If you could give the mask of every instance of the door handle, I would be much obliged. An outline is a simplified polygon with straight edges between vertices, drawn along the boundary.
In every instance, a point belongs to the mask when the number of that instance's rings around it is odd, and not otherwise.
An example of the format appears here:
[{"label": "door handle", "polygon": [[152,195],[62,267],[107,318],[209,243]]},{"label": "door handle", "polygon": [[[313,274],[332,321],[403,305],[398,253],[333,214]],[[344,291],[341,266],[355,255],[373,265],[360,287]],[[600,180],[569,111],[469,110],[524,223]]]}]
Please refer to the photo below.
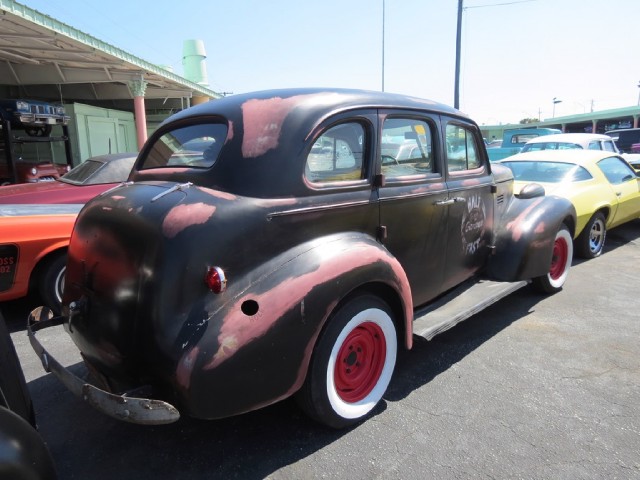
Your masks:
[{"label": "door handle", "polygon": [[445,200],[437,201],[436,200],[435,205],[440,206],[453,205],[451,204],[466,202],[465,198],[461,197],[455,197]]}]

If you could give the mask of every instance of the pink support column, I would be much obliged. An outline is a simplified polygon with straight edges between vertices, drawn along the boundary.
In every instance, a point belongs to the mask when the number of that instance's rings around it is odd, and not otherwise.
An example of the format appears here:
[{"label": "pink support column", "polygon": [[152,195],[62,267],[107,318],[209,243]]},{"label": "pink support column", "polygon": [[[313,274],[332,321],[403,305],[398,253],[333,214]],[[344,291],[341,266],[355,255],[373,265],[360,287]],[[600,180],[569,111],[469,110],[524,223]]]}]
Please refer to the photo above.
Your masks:
[{"label": "pink support column", "polygon": [[134,96],[134,111],[138,149],[140,150],[147,138],[147,133],[146,114],[144,98],[147,83],[142,78],[139,80],[134,80],[129,82],[130,88]]}]

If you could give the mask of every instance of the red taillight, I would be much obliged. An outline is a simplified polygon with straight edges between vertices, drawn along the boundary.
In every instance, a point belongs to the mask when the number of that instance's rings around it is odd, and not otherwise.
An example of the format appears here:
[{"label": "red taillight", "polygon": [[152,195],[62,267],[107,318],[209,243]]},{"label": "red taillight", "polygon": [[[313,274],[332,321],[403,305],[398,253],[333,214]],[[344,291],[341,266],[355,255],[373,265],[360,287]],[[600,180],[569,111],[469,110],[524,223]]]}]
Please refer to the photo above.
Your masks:
[{"label": "red taillight", "polygon": [[227,280],[225,275],[222,269],[218,267],[208,267],[205,277],[205,283],[210,290],[214,293],[218,294],[223,292],[226,290]]}]

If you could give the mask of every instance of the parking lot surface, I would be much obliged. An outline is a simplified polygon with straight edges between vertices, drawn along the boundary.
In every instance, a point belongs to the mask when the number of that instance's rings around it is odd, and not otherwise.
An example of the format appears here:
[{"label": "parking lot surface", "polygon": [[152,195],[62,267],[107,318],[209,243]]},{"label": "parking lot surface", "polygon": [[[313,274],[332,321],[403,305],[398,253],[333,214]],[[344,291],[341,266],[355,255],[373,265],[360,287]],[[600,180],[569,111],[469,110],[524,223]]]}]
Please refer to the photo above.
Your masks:
[{"label": "parking lot surface", "polygon": [[[640,219],[608,233],[605,254],[591,261],[575,261],[564,291],[550,297],[540,296],[525,288],[429,342],[416,338],[414,350],[401,355],[385,401],[367,421],[347,430],[333,431],[311,422],[289,400],[247,415],[215,421],[203,421],[185,418],[174,424],[154,427],[125,424],[99,414],[69,393],[53,376],[46,374],[28,343],[24,327],[29,302],[14,302],[0,306],[6,317],[33,397],[40,430],[52,453],[61,479],[261,479],[319,479],[323,478],[380,479],[434,478],[441,479],[491,478],[640,479],[640,306],[637,299],[640,285]],[[78,374],[84,370],[76,350],[62,329],[48,329],[37,335],[55,357]]]}]

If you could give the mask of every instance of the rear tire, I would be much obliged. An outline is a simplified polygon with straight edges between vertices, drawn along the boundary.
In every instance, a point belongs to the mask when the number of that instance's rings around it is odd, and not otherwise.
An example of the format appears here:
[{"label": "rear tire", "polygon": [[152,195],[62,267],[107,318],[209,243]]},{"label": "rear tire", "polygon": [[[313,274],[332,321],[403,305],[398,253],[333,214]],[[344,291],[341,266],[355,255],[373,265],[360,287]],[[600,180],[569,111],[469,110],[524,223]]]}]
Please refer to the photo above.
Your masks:
[{"label": "rear tire", "polygon": [[604,247],[607,232],[606,227],[606,220],[604,214],[601,212],[596,212],[591,218],[579,236],[576,241],[576,253],[583,258],[591,259],[601,255]]},{"label": "rear tire", "polygon": [[572,261],[573,255],[573,243],[571,235],[568,228],[563,224],[557,233],[554,241],[553,252],[549,272],[545,275],[532,279],[532,285],[537,291],[547,294],[554,294],[561,290],[567,278]]},{"label": "rear tire", "polygon": [[385,302],[372,295],[366,294],[354,298],[340,308],[328,322],[316,345],[304,385],[296,396],[299,405],[312,418],[333,428],[341,428],[355,423],[366,417],[381,400],[390,382],[395,365],[398,345],[396,330],[392,317],[391,310]]},{"label": "rear tire", "polygon": [[56,314],[60,314],[61,308],[67,259],[66,252],[55,256],[49,259],[43,264],[38,281],[38,286],[40,295],[44,304],[52,309]]}]

